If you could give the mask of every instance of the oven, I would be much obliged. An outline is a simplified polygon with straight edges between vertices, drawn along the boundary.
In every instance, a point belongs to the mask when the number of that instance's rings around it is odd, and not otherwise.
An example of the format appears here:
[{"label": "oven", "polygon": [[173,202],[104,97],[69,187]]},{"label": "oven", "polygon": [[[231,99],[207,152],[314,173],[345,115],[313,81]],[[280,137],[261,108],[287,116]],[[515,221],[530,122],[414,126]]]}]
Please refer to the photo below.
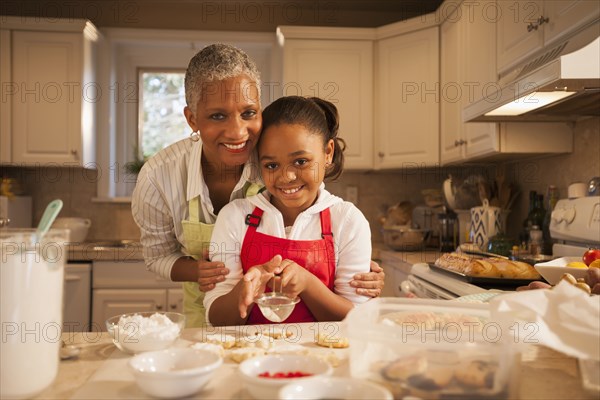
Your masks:
[{"label": "oven", "polygon": [[[591,196],[573,199],[560,199],[551,214],[550,233],[554,241],[552,257],[556,258],[568,256],[581,257],[588,248],[600,248],[600,196]],[[464,296],[483,297],[490,293],[515,288],[499,287],[483,287],[462,281],[450,276],[433,270],[425,263],[417,263],[412,266],[411,272],[407,279],[401,283],[400,287],[404,295],[409,294],[422,298],[445,299],[453,299]]]}]

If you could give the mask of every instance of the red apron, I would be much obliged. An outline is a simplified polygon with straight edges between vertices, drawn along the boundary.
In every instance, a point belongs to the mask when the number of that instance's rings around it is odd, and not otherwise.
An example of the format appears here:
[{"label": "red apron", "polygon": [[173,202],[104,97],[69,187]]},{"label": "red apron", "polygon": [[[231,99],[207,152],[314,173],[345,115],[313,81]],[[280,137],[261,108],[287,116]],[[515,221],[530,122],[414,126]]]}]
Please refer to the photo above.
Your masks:
[{"label": "red apron", "polygon": [[[248,226],[241,249],[241,260],[244,275],[252,267],[269,261],[277,254],[281,255],[283,259],[290,259],[306,269],[321,280],[329,289],[333,291],[335,275],[335,257],[333,236],[331,232],[331,218],[329,209],[322,210],[320,215],[322,234],[322,240],[292,240],[270,236],[256,231],[264,211],[256,206],[252,214],[248,214],[245,221]],[[315,318],[302,300],[295,307],[292,313],[283,323],[316,322]],[[246,324],[270,324],[274,323],[265,318],[259,308],[255,306],[250,312]],[[267,292],[271,291],[268,287]]]}]

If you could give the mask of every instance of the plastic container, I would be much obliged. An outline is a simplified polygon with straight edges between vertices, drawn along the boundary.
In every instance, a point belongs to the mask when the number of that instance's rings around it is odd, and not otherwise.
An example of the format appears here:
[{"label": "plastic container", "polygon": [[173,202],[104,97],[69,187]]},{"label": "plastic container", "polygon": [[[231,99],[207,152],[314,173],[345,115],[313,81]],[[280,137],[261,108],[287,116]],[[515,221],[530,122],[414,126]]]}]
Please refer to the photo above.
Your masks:
[{"label": "plastic container", "polygon": [[66,256],[63,244],[67,239],[67,230],[50,230],[40,242],[34,229],[8,229],[0,231],[1,264],[0,293],[2,340],[0,344],[0,398],[32,398],[49,386],[54,380],[58,371],[62,326],[64,267]]},{"label": "plastic container", "polygon": [[391,298],[379,298],[356,307],[349,313],[343,325],[344,333],[350,340],[350,374],[357,379],[369,379],[385,386],[398,398],[412,396],[424,399],[437,398],[509,398],[513,366],[516,351],[509,342],[510,332],[503,334],[499,325],[490,321],[488,304],[475,304],[442,300],[430,300]]}]

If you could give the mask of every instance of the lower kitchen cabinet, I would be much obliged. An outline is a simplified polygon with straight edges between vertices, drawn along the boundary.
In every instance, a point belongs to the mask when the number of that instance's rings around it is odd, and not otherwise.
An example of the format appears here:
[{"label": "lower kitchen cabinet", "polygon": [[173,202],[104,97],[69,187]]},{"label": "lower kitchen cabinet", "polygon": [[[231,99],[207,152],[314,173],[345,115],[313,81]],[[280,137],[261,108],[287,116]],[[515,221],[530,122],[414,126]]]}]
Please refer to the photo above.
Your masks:
[{"label": "lower kitchen cabinet", "polygon": [[172,282],[159,277],[147,270],[143,261],[132,262],[95,261],[93,271],[92,318],[92,330],[106,331],[105,322],[108,318],[125,313],[161,311],[182,312],[183,292],[180,282]]}]

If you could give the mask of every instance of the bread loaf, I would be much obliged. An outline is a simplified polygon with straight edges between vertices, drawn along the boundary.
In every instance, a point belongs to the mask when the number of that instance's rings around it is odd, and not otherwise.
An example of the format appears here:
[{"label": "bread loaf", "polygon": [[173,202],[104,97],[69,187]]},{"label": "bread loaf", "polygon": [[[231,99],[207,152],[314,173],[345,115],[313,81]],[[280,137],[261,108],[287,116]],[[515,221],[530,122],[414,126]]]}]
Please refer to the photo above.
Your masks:
[{"label": "bread loaf", "polygon": [[478,277],[500,278],[513,279],[542,279],[534,267],[526,263],[499,258],[476,258],[460,253],[445,253],[434,262],[436,266],[456,271],[469,276]]}]

